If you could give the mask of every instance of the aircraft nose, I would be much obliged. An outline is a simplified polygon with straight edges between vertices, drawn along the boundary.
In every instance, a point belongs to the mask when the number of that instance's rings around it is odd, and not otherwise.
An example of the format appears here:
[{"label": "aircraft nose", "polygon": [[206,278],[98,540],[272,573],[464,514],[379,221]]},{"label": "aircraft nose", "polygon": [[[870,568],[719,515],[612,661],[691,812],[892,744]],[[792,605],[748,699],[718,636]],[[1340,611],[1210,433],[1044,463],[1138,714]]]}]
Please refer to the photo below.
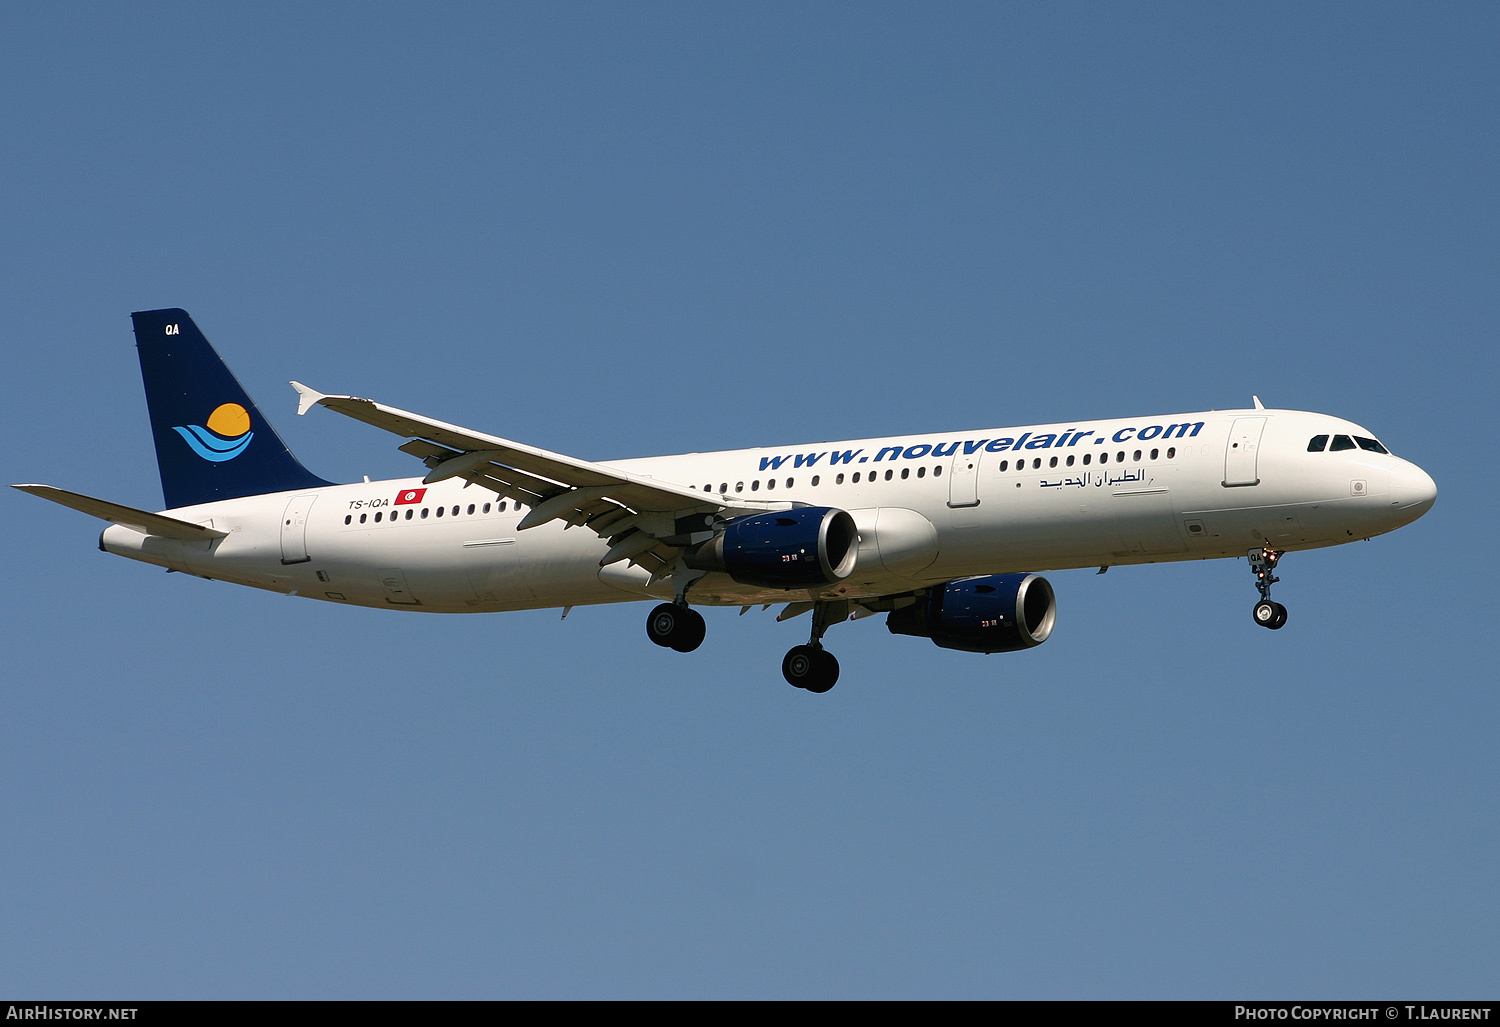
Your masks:
[{"label": "aircraft nose", "polygon": [[1414,464],[1404,461],[1396,468],[1392,469],[1390,477],[1390,491],[1392,500],[1398,508],[1415,518],[1425,514],[1434,504],[1437,494],[1437,487],[1431,476]]}]

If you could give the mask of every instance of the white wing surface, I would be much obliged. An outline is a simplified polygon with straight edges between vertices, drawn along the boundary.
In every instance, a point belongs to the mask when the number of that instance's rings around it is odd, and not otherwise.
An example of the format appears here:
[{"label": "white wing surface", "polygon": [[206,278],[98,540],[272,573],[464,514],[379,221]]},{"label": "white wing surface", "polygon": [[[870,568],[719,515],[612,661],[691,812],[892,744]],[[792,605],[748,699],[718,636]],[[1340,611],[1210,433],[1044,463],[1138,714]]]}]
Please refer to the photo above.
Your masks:
[{"label": "white wing surface", "polygon": [[317,404],[410,440],[398,448],[422,460],[430,470],[423,482],[431,483],[456,477],[522,503],[530,508],[518,526],[523,530],[559,518],[569,526],[584,525],[612,543],[603,563],[630,560],[659,575],[670,571],[680,548],[700,539],[692,537],[709,522],[700,516],[695,523],[681,523],[694,515],[718,515],[732,506],[721,497],[467,429],[358,397],[321,394],[298,382],[291,383],[300,395],[299,415]]}]

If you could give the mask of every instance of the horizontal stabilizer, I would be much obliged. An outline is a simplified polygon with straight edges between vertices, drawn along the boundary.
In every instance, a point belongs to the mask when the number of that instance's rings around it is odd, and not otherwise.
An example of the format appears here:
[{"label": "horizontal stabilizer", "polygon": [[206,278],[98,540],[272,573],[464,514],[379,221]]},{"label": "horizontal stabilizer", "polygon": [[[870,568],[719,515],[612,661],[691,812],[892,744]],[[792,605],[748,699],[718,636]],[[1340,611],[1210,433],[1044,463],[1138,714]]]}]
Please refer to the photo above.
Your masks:
[{"label": "horizontal stabilizer", "polygon": [[227,536],[226,532],[159,514],[128,507],[43,484],[16,484],[14,488],[90,515],[146,534],[193,542],[202,542]]}]

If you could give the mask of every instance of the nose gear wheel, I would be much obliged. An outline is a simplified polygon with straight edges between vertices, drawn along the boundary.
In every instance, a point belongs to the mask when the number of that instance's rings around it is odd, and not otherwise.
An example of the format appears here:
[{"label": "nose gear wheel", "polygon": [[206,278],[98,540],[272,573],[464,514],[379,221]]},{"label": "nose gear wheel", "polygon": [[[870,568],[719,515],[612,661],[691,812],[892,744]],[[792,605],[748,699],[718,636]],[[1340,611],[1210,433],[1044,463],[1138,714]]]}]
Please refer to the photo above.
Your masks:
[{"label": "nose gear wheel", "polygon": [[1273,630],[1281,627],[1286,623],[1287,615],[1286,608],[1281,604],[1267,599],[1259,602],[1254,606],[1253,617],[1256,623]]}]

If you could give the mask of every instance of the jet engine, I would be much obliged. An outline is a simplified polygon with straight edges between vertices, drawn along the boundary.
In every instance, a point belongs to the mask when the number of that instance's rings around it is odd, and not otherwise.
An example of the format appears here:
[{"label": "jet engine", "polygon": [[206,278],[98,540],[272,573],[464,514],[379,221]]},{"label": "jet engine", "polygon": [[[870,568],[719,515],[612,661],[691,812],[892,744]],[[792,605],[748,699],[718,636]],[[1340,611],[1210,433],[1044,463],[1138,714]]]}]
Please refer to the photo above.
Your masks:
[{"label": "jet engine", "polygon": [[889,613],[886,624],[891,632],[930,638],[940,647],[979,653],[1009,652],[1033,647],[1045,641],[1054,627],[1056,610],[1055,594],[1047,580],[1033,573],[971,577],[932,587],[927,598]]},{"label": "jet engine", "polygon": [[855,522],[848,512],[836,508],[798,507],[787,510],[748,515],[728,521],[718,535],[684,554],[688,567],[726,573],[739,583],[770,588],[789,589],[825,586],[843,580],[853,571],[858,554],[859,537]]}]

